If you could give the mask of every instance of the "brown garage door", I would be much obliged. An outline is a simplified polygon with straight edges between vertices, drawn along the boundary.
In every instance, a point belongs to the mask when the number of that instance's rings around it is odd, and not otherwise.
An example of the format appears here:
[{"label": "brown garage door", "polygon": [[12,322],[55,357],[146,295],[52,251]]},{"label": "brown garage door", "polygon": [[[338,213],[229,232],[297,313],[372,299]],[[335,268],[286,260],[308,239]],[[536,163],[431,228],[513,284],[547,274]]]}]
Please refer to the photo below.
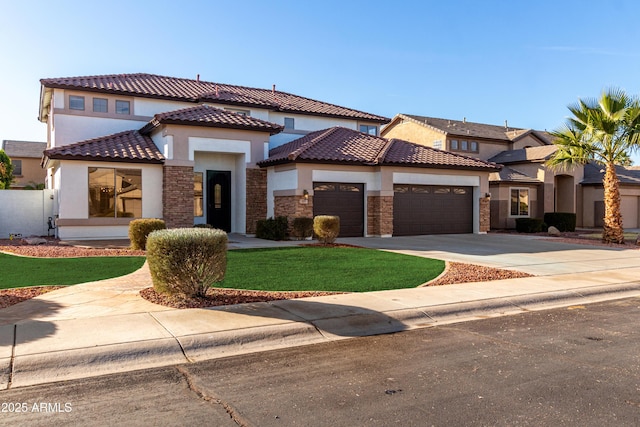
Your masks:
[{"label": "brown garage door", "polygon": [[449,234],[473,232],[473,187],[443,186],[404,185],[394,185],[394,206],[393,235]]},{"label": "brown garage door", "polygon": [[364,184],[318,182],[314,184],[313,209],[314,216],[321,215],[334,215],[340,217],[340,237],[362,237],[364,229]]}]

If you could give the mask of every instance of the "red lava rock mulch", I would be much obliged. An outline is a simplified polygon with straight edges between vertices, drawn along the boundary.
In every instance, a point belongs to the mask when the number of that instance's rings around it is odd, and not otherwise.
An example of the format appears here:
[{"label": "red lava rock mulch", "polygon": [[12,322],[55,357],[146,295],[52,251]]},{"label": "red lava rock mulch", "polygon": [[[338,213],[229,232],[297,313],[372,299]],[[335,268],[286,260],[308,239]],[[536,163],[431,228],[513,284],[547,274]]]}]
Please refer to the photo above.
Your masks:
[{"label": "red lava rock mulch", "polygon": [[35,297],[57,289],[63,288],[65,286],[39,286],[35,287],[16,288],[0,290],[0,309],[5,308],[10,306]]}]

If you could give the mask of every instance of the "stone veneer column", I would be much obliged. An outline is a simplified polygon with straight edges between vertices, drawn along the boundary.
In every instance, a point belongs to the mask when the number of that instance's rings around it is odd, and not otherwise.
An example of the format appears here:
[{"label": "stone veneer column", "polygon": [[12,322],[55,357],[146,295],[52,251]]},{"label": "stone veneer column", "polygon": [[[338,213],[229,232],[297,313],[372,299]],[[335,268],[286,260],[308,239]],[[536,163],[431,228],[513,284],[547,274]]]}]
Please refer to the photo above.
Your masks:
[{"label": "stone veneer column", "polygon": [[246,234],[255,234],[258,220],[266,219],[267,211],[267,173],[266,169],[246,169]]},{"label": "stone veneer column", "polygon": [[194,221],[194,176],[193,167],[185,166],[167,166],[165,165],[163,169],[163,215],[167,228],[193,227]]},{"label": "stone veneer column", "polygon": [[367,196],[367,235],[377,236],[392,235],[393,231],[393,196]]},{"label": "stone veneer column", "polygon": [[274,217],[284,216],[288,218],[289,226],[289,232],[292,232],[292,222],[295,217],[304,217],[313,218],[313,197],[311,196],[307,199],[301,195],[296,195],[294,196],[276,196],[274,204]]},{"label": "stone veneer column", "polygon": [[479,232],[488,232],[490,229],[490,222],[491,218],[490,211],[490,197],[480,197],[479,214]]}]

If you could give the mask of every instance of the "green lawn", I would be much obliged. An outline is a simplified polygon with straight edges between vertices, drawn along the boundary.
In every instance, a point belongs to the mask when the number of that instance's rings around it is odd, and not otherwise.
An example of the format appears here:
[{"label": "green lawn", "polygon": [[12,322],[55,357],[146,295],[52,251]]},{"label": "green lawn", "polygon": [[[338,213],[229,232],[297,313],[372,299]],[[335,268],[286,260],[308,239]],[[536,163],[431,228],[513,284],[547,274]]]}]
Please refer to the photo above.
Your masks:
[{"label": "green lawn", "polygon": [[33,258],[16,256],[0,253],[0,289],[46,285],[71,285],[126,275],[140,268],[145,263],[145,258],[138,256],[102,257],[67,258]]},{"label": "green lawn", "polygon": [[229,250],[226,278],[223,283],[215,286],[228,288],[279,291],[298,291],[302,290],[360,292],[415,287],[438,276],[446,268],[443,261],[368,249],[333,247],[289,247],[291,248]]}]

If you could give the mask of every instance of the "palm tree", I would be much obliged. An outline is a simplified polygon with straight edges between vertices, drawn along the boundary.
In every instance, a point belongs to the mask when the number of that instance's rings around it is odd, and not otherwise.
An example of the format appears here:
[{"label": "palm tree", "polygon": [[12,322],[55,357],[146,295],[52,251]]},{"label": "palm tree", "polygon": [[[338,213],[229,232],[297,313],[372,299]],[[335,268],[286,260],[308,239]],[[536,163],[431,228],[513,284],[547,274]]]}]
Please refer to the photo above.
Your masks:
[{"label": "palm tree", "polygon": [[616,165],[628,165],[630,161],[630,153],[640,148],[640,102],[637,97],[628,96],[622,89],[608,89],[597,99],[579,99],[577,103],[568,107],[572,114],[563,127],[551,133],[555,138],[554,144],[559,146],[553,157],[548,160],[548,165],[556,168],[569,167],[595,162],[605,167],[605,174],[603,179],[605,208],[604,225],[602,240],[608,243],[624,243],[624,233],[620,205],[619,181],[616,172]]}]

